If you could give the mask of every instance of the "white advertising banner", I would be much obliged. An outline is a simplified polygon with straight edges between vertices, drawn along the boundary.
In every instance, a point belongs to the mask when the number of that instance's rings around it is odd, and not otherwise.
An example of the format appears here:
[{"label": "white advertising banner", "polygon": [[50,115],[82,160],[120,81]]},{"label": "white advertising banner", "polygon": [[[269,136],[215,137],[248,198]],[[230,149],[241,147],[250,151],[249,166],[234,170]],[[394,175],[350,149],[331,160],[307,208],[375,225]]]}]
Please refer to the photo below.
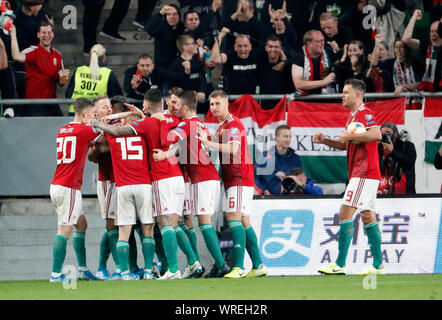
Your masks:
[{"label": "white advertising banner", "polygon": [[[336,260],[338,255],[339,211],[342,199],[285,199],[263,200],[254,200],[255,213],[249,217],[256,233],[262,260],[269,270],[269,275],[318,275],[317,270]],[[425,273],[442,272],[442,238],[441,209],[442,198],[377,198],[377,216],[382,238],[383,263],[388,273]],[[372,257],[359,212],[354,217],[355,233],[347,255],[347,274],[354,274],[372,265]],[[245,267],[251,269],[251,263],[246,253]]]}]

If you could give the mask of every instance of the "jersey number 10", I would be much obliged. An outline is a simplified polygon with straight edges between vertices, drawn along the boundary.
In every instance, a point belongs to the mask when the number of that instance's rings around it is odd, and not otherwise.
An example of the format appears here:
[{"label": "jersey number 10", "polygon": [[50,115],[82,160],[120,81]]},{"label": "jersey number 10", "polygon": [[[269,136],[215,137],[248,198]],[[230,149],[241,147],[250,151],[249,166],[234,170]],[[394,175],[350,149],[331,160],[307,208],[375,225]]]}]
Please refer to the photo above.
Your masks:
[{"label": "jersey number 10", "polygon": [[[57,165],[60,164],[67,164],[72,162],[75,160],[76,146],[76,136],[68,136],[66,137],[61,137],[56,139],[57,145]],[[61,158],[59,155],[61,152]]]}]

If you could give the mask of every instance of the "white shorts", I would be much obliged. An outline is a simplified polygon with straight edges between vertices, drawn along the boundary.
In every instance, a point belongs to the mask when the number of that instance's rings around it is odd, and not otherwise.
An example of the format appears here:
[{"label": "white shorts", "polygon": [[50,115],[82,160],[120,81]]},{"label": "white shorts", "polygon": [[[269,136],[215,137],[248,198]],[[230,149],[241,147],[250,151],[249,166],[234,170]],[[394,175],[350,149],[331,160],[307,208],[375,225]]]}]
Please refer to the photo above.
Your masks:
[{"label": "white shorts", "polygon": [[180,216],[182,215],[183,209],[185,191],[184,180],[182,176],[177,176],[152,182],[153,194],[153,199],[154,215],[155,217],[163,215],[177,214]]},{"label": "white shorts", "polygon": [[343,200],[343,204],[352,207],[359,209],[362,211],[369,210],[375,212],[375,205],[378,187],[379,185],[379,180],[363,178],[351,178],[348,184],[344,194]]},{"label": "white shorts", "polygon": [[50,197],[52,202],[55,207],[55,210],[57,214],[58,225],[65,226],[69,226],[76,225],[79,217],[84,214],[82,207],[82,195],[80,190],[68,188],[63,186],[51,184],[50,189]]},{"label": "white shorts", "polygon": [[243,216],[249,216],[252,212],[252,203],[254,192],[254,187],[248,186],[233,186],[228,188],[226,192],[226,213],[235,212],[241,212]]},{"label": "white shorts", "polygon": [[97,194],[101,215],[103,219],[115,219],[115,215],[117,196],[117,189],[115,183],[108,180],[103,180],[101,181],[97,181]]},{"label": "white shorts", "polygon": [[192,209],[192,214],[197,215],[213,215],[218,205],[219,199],[220,185],[220,181],[216,180],[210,180],[208,181],[199,182],[195,184],[191,184],[191,198],[193,202]]},{"label": "white shorts", "polygon": [[141,224],[154,224],[152,204],[152,186],[148,184],[140,184],[138,185],[132,185],[117,187],[117,206],[114,223],[116,226],[135,225],[138,217]]},{"label": "white shorts", "polygon": [[191,197],[191,183],[189,182],[185,182],[185,191],[183,209],[183,216],[186,215],[191,215],[192,213],[192,209],[193,203]]}]

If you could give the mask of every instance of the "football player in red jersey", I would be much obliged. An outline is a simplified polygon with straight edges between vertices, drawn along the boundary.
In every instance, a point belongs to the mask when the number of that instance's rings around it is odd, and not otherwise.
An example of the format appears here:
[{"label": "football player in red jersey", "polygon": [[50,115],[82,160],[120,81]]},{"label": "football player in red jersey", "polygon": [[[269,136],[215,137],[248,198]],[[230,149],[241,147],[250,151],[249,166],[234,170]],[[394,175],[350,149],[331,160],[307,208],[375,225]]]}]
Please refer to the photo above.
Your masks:
[{"label": "football player in red jersey", "polygon": [[[213,115],[218,119],[220,124],[215,136],[215,140],[209,140],[206,132],[199,127],[197,130],[199,135],[199,140],[209,148],[220,152],[221,168],[226,196],[227,205],[226,209],[227,220],[232,232],[235,257],[235,265],[231,272],[223,277],[232,278],[253,277],[266,276],[267,271],[261,260],[259,253],[256,236],[250,223],[249,215],[253,212],[252,203],[254,191],[254,171],[253,162],[250,155],[246,131],[240,119],[230,113],[228,107],[229,106],[227,94],[224,91],[218,90],[211,93],[210,98],[210,109]],[[243,262],[246,247],[253,262],[253,267],[249,275],[245,272]]]},{"label": "football player in red jersey", "polygon": [[62,282],[66,280],[65,275],[60,272],[65,259],[67,242],[75,226],[75,231],[73,235],[73,244],[79,267],[78,279],[91,280],[98,280],[88,269],[86,263],[85,233],[87,228],[87,222],[82,209],[82,201],[81,190],[84,168],[88,150],[92,142],[100,136],[99,132],[86,124],[94,115],[94,106],[93,102],[87,99],[82,98],[75,101],[75,114],[74,121],[59,129],[57,136],[57,167],[53,178],[51,182],[50,193],[51,200],[54,205],[58,220],[58,232],[54,243],[53,254],[53,264],[52,273],[50,277],[50,282]]},{"label": "football player in red jersey", "polygon": [[345,130],[340,134],[338,140],[332,140],[326,137],[321,133],[316,133],[313,137],[313,142],[327,145],[337,149],[347,150],[347,162],[349,181],[344,196],[339,215],[340,222],[338,259],[325,268],[318,270],[321,274],[346,274],[345,268],[347,253],[354,233],[353,216],[357,210],[361,210],[361,216],[367,235],[373,259],[373,264],[369,269],[359,274],[385,274],[385,270],[382,264],[381,235],[376,218],[375,206],[377,191],[380,180],[379,160],[377,146],[382,137],[379,127],[376,122],[373,112],[364,105],[363,100],[365,92],[365,83],[356,79],[350,79],[345,82],[342,95],[342,104],[351,110],[347,120],[346,127],[353,122],[360,122],[366,127],[367,131],[362,133],[355,133]]},{"label": "football player in red jersey", "polygon": [[[207,149],[198,138],[197,128],[199,127],[208,132],[208,129],[205,123],[197,117],[196,112],[197,103],[195,93],[191,91],[184,91],[179,97],[179,102],[172,108],[172,112],[182,120],[173,130],[169,131],[167,137],[166,146],[180,144],[180,152],[179,161],[183,165],[189,176],[191,184],[191,192],[192,214],[196,215],[198,220],[199,226],[208,249],[215,261],[214,267],[209,274],[210,276],[221,277],[230,272],[230,268],[226,265],[220,249],[217,235],[212,225],[212,216],[215,212],[215,208],[218,202],[219,190],[220,185],[218,173],[212,162]],[[155,160],[162,160],[169,156],[163,150],[153,150],[157,153],[153,156]],[[170,128],[170,124],[165,121],[161,121],[162,127],[166,126],[167,130]]]}]

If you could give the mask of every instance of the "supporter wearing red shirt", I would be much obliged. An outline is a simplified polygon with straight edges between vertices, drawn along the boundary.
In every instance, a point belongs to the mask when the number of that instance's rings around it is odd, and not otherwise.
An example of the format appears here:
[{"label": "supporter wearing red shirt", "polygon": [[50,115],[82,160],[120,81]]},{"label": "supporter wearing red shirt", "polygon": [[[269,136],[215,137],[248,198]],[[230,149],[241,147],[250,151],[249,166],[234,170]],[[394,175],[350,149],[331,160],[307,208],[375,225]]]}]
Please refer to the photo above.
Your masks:
[{"label": "supporter wearing red shirt", "polygon": [[351,112],[347,120],[347,126],[352,122],[361,122],[367,130],[362,133],[355,133],[345,130],[340,134],[338,140],[332,140],[326,137],[321,133],[316,133],[313,137],[313,142],[327,145],[336,149],[347,150],[347,161],[349,180],[344,196],[339,215],[340,224],[339,239],[339,250],[338,259],[327,267],[317,271],[324,274],[346,274],[345,266],[347,254],[354,232],[353,217],[357,210],[361,210],[361,216],[368,238],[373,259],[373,265],[361,274],[385,274],[385,270],[382,265],[381,236],[376,217],[375,204],[380,175],[378,150],[377,145],[381,138],[381,133],[373,114],[363,103],[363,99],[366,89],[363,81],[355,79],[345,81],[342,97],[343,105],[349,108]]},{"label": "supporter wearing red shirt", "polygon": [[[30,99],[47,99],[56,98],[56,94],[57,84],[62,85],[66,83],[69,71],[63,69],[62,55],[51,46],[54,36],[53,27],[49,22],[43,21],[40,25],[39,32],[36,34],[40,41],[37,46],[32,46],[20,52],[19,51],[15,27],[11,27],[11,51],[13,59],[17,62],[25,64],[26,90],[25,98]],[[23,113],[26,116],[63,116],[59,105],[31,105],[26,107]],[[64,74],[60,77],[60,72]]]}]

